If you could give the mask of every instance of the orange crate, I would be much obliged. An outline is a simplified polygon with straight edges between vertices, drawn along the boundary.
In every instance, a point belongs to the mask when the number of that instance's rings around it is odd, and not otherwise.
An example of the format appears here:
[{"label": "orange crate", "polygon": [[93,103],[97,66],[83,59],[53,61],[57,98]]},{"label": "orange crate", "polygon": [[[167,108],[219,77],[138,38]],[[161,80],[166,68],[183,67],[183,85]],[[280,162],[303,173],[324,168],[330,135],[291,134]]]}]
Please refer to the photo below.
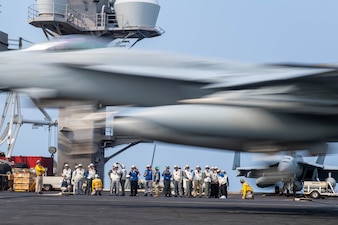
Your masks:
[{"label": "orange crate", "polygon": [[32,178],[36,176],[34,173],[28,172],[14,172],[14,178]]},{"label": "orange crate", "polygon": [[34,191],[35,189],[35,183],[30,183],[32,184],[14,184],[13,187],[14,191],[20,191],[18,192],[27,191]]},{"label": "orange crate", "polygon": [[14,168],[12,169],[13,173],[29,173],[30,171],[30,173],[34,172],[34,169],[26,168]]},{"label": "orange crate", "polygon": [[14,180],[14,184],[30,184],[34,182],[34,178],[20,177],[15,177]]}]

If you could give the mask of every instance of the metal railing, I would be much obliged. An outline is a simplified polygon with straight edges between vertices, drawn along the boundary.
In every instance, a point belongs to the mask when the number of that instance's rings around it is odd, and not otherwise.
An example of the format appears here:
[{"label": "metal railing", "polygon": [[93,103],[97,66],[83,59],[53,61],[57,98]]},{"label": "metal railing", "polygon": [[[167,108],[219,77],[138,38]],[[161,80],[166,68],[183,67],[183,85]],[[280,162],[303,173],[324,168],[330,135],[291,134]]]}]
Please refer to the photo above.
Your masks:
[{"label": "metal railing", "polygon": [[[86,14],[80,13],[68,6],[68,4],[66,5],[59,4],[55,3],[52,3],[48,4],[34,4],[28,7],[28,20],[29,22],[34,21],[41,21],[43,18],[54,19],[58,21],[62,21],[67,22],[71,24],[81,30],[86,30],[88,27],[86,23],[85,24],[85,19],[89,17]],[[43,9],[49,8],[50,10],[42,12],[38,10],[42,8]],[[62,14],[59,12],[63,12]]]},{"label": "metal railing", "polygon": [[[139,30],[146,29],[144,30],[153,29],[157,29],[162,35],[165,31],[159,27],[153,26],[129,26],[119,27],[118,21],[120,21],[122,25],[124,20],[123,15],[117,15],[114,13],[108,13],[100,12],[102,13],[91,14],[81,13],[73,9],[67,5],[63,5],[55,3],[49,4],[34,4],[29,7],[28,12],[28,18],[29,22],[36,21],[42,21],[44,17],[49,19],[48,20],[54,19],[60,22],[66,22],[72,25],[81,31],[105,31],[112,30],[118,28],[124,30]],[[39,8],[44,9],[48,8],[52,9],[47,12],[39,12]],[[63,15],[59,13],[63,11]]]},{"label": "metal railing", "polygon": [[101,29],[99,28],[106,30],[113,28],[117,28],[118,26],[118,22],[116,14],[115,14],[97,13],[95,17],[95,26],[97,29]]},{"label": "metal railing", "polygon": [[34,4],[28,7],[28,18],[29,20],[33,20],[38,17],[41,16],[50,16],[55,17],[59,16],[64,17],[66,16],[66,10],[68,7],[68,5],[61,4],[56,3],[52,3],[48,4]]},{"label": "metal railing", "polygon": [[35,43],[25,39],[21,37],[17,38],[19,39],[8,39],[8,47],[10,50],[15,49],[22,49],[23,47],[23,43],[25,42],[32,45],[35,44]]}]

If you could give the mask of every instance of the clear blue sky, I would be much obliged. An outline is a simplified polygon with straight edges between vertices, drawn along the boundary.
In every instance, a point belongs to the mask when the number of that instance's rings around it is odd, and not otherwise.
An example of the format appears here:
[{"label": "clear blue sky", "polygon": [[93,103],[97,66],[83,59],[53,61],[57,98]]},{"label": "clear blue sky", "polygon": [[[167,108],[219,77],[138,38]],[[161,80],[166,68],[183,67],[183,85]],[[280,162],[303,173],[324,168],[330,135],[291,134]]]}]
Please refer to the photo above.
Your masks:
[{"label": "clear blue sky", "polygon": [[[134,47],[137,48],[175,52],[186,54],[205,56],[227,60],[264,63],[273,62],[308,62],[325,63],[338,61],[338,14],[338,1],[334,0],[319,1],[315,0],[238,0],[234,1],[224,0],[203,1],[199,0],[159,0],[161,8],[157,25],[166,31],[163,36],[142,41]],[[231,170],[232,164],[233,152],[209,150],[202,148],[186,147],[174,145],[158,144],[154,163],[162,168],[167,164],[172,167],[176,164],[183,166],[187,164],[194,167],[198,164],[202,166],[208,165],[212,166],[216,165],[228,171],[230,178],[230,190],[235,191],[239,189],[239,180]],[[9,34],[9,38],[15,39],[22,37],[35,43],[47,40],[41,30],[29,25],[27,21],[28,6],[36,2],[32,0],[0,0],[1,7],[0,20],[0,30]],[[41,155],[48,156],[48,132],[44,129],[32,130],[30,125],[23,125],[13,155]],[[113,161],[124,162],[128,168],[133,164],[137,165],[142,171],[152,158],[153,143],[135,147],[117,157]],[[34,109],[25,108],[23,117],[39,119],[44,118]],[[251,165],[250,155],[246,154],[242,157],[246,167]],[[325,162],[334,166],[336,155]],[[57,119],[57,113],[52,111],[52,116]],[[107,155],[115,151],[109,150]],[[112,161],[106,167],[111,167]],[[249,182],[254,184],[253,180]]]}]

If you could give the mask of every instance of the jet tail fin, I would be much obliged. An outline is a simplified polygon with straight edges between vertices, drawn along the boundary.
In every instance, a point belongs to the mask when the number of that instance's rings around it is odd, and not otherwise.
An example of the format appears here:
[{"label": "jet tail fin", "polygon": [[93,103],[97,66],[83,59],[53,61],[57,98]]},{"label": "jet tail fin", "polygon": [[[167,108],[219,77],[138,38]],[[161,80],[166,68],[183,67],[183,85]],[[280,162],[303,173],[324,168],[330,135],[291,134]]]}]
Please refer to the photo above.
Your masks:
[{"label": "jet tail fin", "polygon": [[234,156],[233,165],[232,170],[236,170],[239,166],[240,168],[240,153],[239,151],[235,151]]},{"label": "jet tail fin", "polygon": [[318,155],[316,162],[316,164],[318,164],[323,165],[325,160],[325,156],[327,155],[323,154],[325,155]]},{"label": "jet tail fin", "polygon": [[325,160],[326,154],[327,154],[329,149],[328,149],[329,147],[327,143],[322,143],[324,144],[319,144],[317,147],[318,159],[317,157],[316,163],[322,165],[323,165]]}]

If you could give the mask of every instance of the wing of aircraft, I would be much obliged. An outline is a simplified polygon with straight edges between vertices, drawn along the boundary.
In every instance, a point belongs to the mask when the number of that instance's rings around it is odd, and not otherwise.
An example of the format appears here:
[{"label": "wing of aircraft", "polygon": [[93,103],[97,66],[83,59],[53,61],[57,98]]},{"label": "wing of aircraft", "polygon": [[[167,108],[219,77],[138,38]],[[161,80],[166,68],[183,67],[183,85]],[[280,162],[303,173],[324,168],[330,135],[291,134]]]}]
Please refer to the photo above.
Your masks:
[{"label": "wing of aircraft", "polygon": [[303,162],[304,163],[303,168],[304,166],[304,171],[303,173],[302,180],[318,180],[322,181],[328,178],[328,177],[332,177],[338,180],[338,166],[325,165],[311,164],[310,164]]},{"label": "wing of aircraft", "polygon": [[103,48],[83,50],[64,48],[65,44],[39,46],[26,50],[0,53],[0,89],[18,91],[30,95],[37,103],[60,104],[60,100],[92,100],[104,105],[120,105],[147,106],[125,115],[114,118],[114,133],[125,133],[159,141],[232,150],[260,152],[301,149],[305,149],[324,142],[337,141],[338,127],[337,107],[338,99],[337,67],[333,65],[266,65],[244,64],[174,54],[115,48]]},{"label": "wing of aircraft", "polygon": [[248,178],[258,178],[264,176],[265,174],[272,173],[276,173],[277,171],[278,163],[274,165],[270,165],[267,167],[262,166],[260,167],[239,167],[235,170],[237,170],[237,176],[244,176]]}]

